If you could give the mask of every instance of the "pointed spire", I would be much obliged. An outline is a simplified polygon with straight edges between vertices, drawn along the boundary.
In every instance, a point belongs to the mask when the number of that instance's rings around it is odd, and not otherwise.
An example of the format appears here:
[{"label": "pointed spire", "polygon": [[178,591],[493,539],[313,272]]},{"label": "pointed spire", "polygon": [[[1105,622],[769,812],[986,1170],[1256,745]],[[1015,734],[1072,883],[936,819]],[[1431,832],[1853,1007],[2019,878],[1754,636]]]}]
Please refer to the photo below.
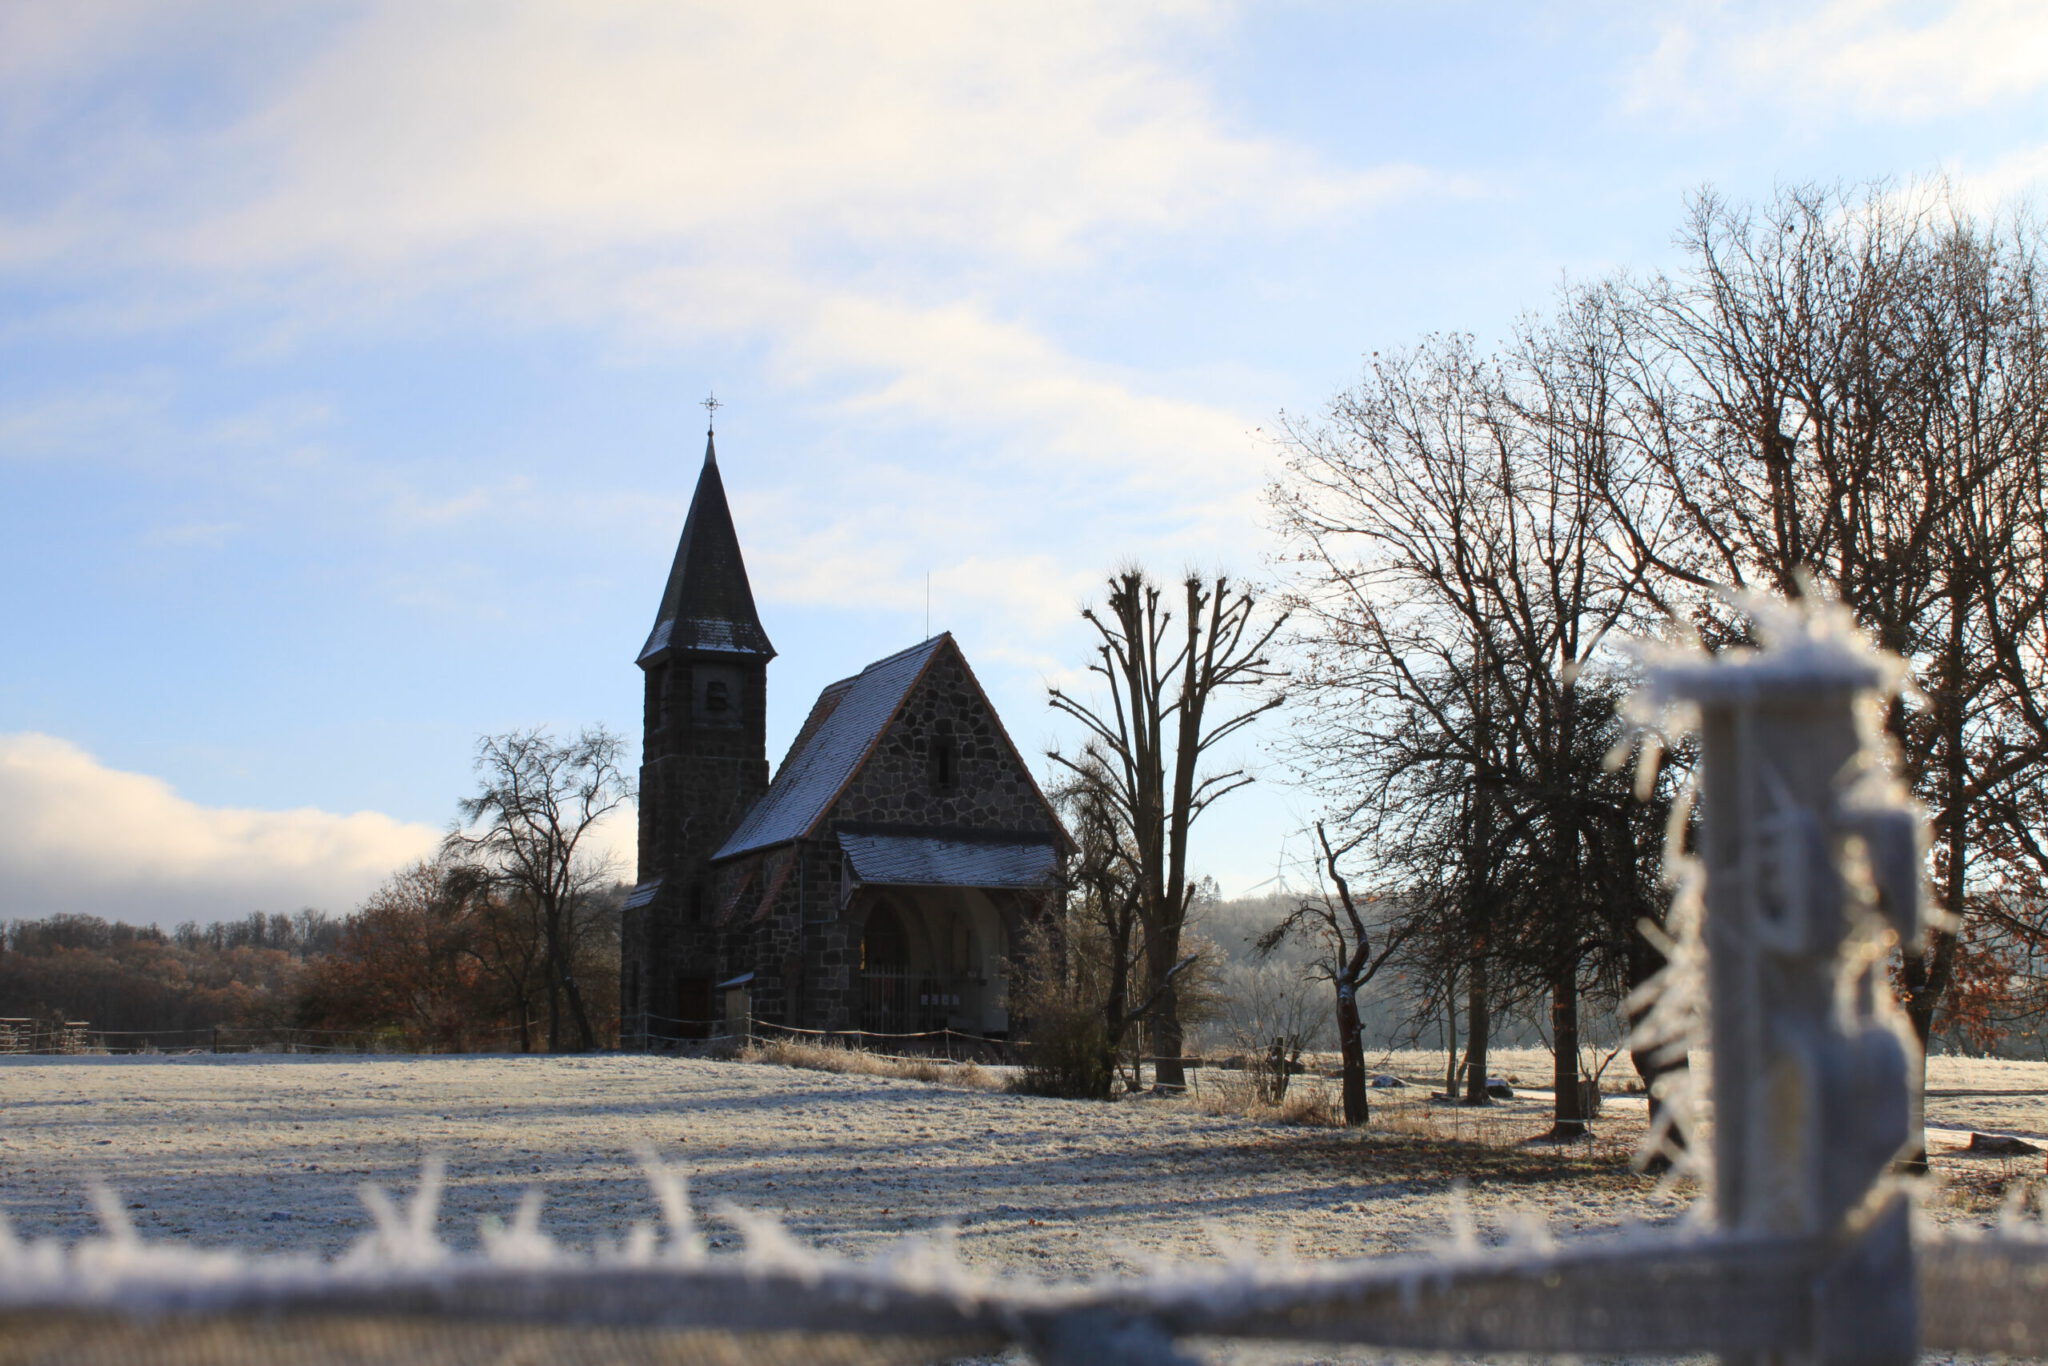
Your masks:
[{"label": "pointed spire", "polygon": [[713,437],[708,433],[704,463],[663,596],[657,622],[640,655],[641,663],[668,650],[772,658],[776,653],[760,622],[717,464]]}]

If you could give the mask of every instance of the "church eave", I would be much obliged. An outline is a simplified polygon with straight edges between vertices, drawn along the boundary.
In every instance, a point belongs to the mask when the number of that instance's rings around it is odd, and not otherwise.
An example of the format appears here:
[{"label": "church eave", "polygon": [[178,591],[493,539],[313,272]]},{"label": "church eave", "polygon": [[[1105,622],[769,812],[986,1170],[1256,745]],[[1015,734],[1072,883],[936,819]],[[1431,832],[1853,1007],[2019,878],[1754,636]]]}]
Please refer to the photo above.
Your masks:
[{"label": "church eave", "polygon": [[636,659],[643,667],[671,654],[709,659],[772,660],[778,654],[762,630],[734,630],[728,622],[686,622],[680,631],[673,620],[663,620],[654,628]]}]

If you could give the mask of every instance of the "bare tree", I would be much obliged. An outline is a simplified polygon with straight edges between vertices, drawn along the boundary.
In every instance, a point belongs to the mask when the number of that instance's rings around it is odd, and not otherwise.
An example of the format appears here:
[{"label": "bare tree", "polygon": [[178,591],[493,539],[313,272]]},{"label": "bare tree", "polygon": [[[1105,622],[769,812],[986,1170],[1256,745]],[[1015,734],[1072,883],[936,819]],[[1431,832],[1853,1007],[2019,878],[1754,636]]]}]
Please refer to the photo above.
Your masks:
[{"label": "bare tree", "polygon": [[[1629,794],[1602,763],[1619,730],[1614,704],[1629,665],[1610,648],[1614,634],[1653,628],[1644,554],[1617,534],[1597,476],[1611,460],[1608,437],[1616,348],[1595,317],[1573,311],[1549,326],[1529,326],[1506,355],[1483,358],[1464,337],[1435,338],[1413,351],[1374,357],[1360,386],[1334,401],[1325,423],[1291,428],[1294,455],[1273,499],[1300,566],[1294,600],[1307,628],[1296,694],[1306,701],[1305,767],[1346,823],[1373,831],[1378,857],[1399,862],[1423,847],[1453,845],[1461,896],[1449,920],[1476,977],[1504,968],[1532,973],[1550,999],[1559,1137],[1583,1133],[1577,1070],[1580,993],[1602,957],[1617,951],[1601,835]],[[1481,1001],[1514,984],[1480,979]]]},{"label": "bare tree", "polygon": [[466,824],[448,835],[443,848],[477,863],[504,893],[529,899],[539,916],[546,969],[549,1050],[563,1047],[565,1007],[580,1050],[596,1047],[598,1037],[572,966],[587,935],[594,897],[612,882],[607,867],[585,845],[593,826],[627,800],[631,792],[621,768],[622,739],[599,726],[560,743],[545,729],[520,730],[480,739],[475,766],[482,779],[481,791],[457,805]]},{"label": "bare tree", "polygon": [[[1202,763],[1223,743],[1283,700],[1270,687],[1278,675],[1265,653],[1286,617],[1262,612],[1255,595],[1223,578],[1185,577],[1178,630],[1170,607],[1162,606],[1161,589],[1140,569],[1130,568],[1110,579],[1106,612],[1083,611],[1100,638],[1090,669],[1108,684],[1108,701],[1103,706],[1052,688],[1049,705],[1081,722],[1089,737],[1078,754],[1051,756],[1082,784],[1098,784],[1100,799],[1124,826],[1123,847],[1144,935],[1146,1004],[1160,1087],[1184,1087],[1183,1036],[1175,979],[1184,959],[1181,943],[1193,889],[1188,870],[1189,835],[1196,820],[1219,798],[1252,780],[1243,770],[1204,772]],[[1240,707],[1229,704],[1238,689],[1252,694]]]},{"label": "bare tree", "polygon": [[1340,847],[1333,847],[1324,824],[1318,821],[1316,832],[1330,891],[1305,899],[1292,914],[1265,933],[1255,946],[1262,954],[1270,953],[1289,937],[1314,944],[1320,950],[1317,972],[1332,984],[1342,1073],[1341,1090],[1345,1125],[1362,1126],[1370,1120],[1359,995],[1422,923],[1414,918],[1404,918],[1383,933],[1377,954],[1373,947],[1374,924],[1369,924],[1360,904],[1378,901],[1377,895],[1355,896],[1339,862],[1365,841],[1358,835]]},{"label": "bare tree", "polygon": [[[1644,281],[1614,281],[1590,291],[1628,359],[1606,487],[1618,528],[1653,568],[1647,587],[1715,643],[1737,633],[1714,589],[1735,585],[1795,596],[1818,590],[1840,600],[1881,644],[1912,663],[1920,707],[1895,704],[1886,719],[1914,788],[1931,813],[1935,891],[1958,921],[2006,916],[2016,864],[2028,841],[2027,793],[2048,752],[2039,699],[2043,636],[2041,451],[2048,442],[2048,329],[2038,228],[2021,220],[1981,222],[1936,188],[1879,186],[1791,188],[1755,209],[1699,195],[1683,232],[1684,269]],[[1965,938],[1942,927],[1902,959],[1898,978],[1908,1015],[1924,1045],[1957,984]]]}]

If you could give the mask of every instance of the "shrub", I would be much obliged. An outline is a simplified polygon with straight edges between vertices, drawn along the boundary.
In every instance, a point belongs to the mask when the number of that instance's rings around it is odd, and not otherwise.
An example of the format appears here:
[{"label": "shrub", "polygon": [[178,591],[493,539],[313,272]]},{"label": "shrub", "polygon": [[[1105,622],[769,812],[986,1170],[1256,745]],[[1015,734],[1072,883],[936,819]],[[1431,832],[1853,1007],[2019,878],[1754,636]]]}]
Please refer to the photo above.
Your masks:
[{"label": "shrub", "polygon": [[1086,1003],[1059,1004],[1042,1004],[1026,1032],[1022,1067],[1011,1088],[1025,1094],[1076,1099],[1109,1100],[1115,1076],[1114,1058],[1108,1042],[1106,1026],[1099,1011]]}]

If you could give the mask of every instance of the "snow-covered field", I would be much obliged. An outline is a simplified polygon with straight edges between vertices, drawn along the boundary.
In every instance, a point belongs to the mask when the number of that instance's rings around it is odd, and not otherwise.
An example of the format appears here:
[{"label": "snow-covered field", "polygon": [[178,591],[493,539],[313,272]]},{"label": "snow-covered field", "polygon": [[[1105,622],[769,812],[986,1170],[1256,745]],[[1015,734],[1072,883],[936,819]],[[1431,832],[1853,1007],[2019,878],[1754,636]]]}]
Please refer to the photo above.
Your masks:
[{"label": "snow-covered field", "polygon": [[[1200,1099],[1088,1104],[748,1064],[602,1054],[588,1057],[308,1057],[0,1058],[0,1206],[23,1238],[73,1241],[98,1231],[87,1187],[97,1177],[119,1191],[141,1236],[258,1250],[340,1251],[369,1227],[358,1185],[410,1190],[428,1156],[447,1160],[441,1236],[455,1246],[474,1246],[480,1220],[510,1218],[526,1188],[544,1193],[546,1231],[571,1246],[616,1240],[655,1215],[633,1153],[649,1147],[688,1172],[700,1210],[724,1201],[780,1213],[799,1240],[858,1257],[906,1233],[956,1225],[962,1258],[980,1269],[1058,1278],[1138,1270],[1164,1259],[1206,1259],[1228,1243],[1321,1258],[1425,1248],[1448,1234],[1455,1175],[1470,1181],[1470,1208],[1483,1229],[1503,1229],[1535,1212],[1562,1238],[1682,1214],[1691,1193],[1661,1190],[1620,1161],[1641,1127],[1640,1099],[1611,1098],[1591,1153],[1520,1142],[1544,1130],[1547,1093],[1479,1114],[1427,1104],[1424,1085],[1376,1092],[1372,1132],[1274,1126],[1206,1113]],[[1981,1188],[2041,1172],[2041,1159],[1971,1159],[1949,1153],[1973,1128],[2048,1140],[2048,1064],[1935,1060],[1928,1116],[1939,1169],[1954,1187],[1933,1201],[1941,1218],[1986,1218]],[[1533,1083],[1547,1075],[1546,1058],[1502,1056],[1494,1069]],[[1394,1069],[1425,1084],[1440,1060],[1405,1054]],[[1479,1140],[1450,1159],[1436,1137]]]}]

